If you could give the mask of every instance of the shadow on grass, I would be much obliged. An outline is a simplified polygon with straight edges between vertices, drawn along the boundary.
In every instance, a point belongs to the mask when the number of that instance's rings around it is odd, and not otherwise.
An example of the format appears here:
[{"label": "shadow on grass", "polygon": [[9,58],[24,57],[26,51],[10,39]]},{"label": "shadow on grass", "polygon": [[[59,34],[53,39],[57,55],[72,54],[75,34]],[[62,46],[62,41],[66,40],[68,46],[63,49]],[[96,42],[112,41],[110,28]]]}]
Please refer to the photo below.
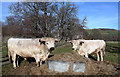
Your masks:
[{"label": "shadow on grass", "polygon": [[6,56],[2,56],[2,58],[5,58],[9,56],[7,54]]},{"label": "shadow on grass", "polygon": [[97,59],[91,55],[88,56],[88,57],[96,61],[97,61]]},{"label": "shadow on grass", "polygon": [[8,59],[4,60],[0,61],[1,62],[5,62],[10,60]]}]

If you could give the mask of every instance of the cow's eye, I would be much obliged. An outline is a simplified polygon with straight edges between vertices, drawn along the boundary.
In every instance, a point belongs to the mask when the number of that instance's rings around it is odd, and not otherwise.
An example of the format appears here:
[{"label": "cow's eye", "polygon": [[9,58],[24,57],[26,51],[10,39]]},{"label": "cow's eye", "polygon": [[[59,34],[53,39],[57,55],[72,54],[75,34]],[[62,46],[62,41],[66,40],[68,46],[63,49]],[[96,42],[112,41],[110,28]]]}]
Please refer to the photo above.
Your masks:
[{"label": "cow's eye", "polygon": [[47,42],[47,44],[48,44],[48,43]]}]

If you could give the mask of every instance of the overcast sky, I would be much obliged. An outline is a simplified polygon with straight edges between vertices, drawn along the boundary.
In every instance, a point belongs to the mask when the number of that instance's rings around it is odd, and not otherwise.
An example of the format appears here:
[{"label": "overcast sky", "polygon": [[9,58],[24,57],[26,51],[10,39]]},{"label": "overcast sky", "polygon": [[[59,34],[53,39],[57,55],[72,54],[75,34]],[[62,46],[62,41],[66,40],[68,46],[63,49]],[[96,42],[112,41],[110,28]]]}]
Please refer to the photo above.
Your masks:
[{"label": "overcast sky", "polygon": [[[87,25],[86,25],[89,29],[98,28],[105,28],[118,29],[118,2],[74,2],[79,9],[78,8],[78,13],[77,15],[79,19],[82,19],[86,16],[88,20]],[[6,20],[6,16],[9,16],[10,15],[8,7],[12,2],[2,2],[2,21],[4,22]]]}]

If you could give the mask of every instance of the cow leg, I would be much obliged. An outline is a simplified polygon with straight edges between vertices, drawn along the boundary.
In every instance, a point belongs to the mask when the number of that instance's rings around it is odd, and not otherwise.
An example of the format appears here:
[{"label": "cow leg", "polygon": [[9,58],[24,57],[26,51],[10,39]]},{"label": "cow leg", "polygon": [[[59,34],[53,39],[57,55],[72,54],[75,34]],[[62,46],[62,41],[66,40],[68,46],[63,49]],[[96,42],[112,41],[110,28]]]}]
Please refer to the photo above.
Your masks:
[{"label": "cow leg", "polygon": [[18,60],[17,61],[17,67],[19,67]]},{"label": "cow leg", "polygon": [[36,59],[37,67],[40,67],[40,62],[41,61],[37,60]]},{"label": "cow leg", "polygon": [[13,57],[13,66],[16,70],[16,54],[14,52],[12,59]]},{"label": "cow leg", "polygon": [[103,61],[103,53],[104,52],[100,51],[101,61]]},{"label": "cow leg", "polygon": [[42,59],[40,62],[40,67],[42,64]]},{"label": "cow leg", "polygon": [[40,65],[40,58],[38,57],[34,58],[36,59],[37,67],[41,66]]},{"label": "cow leg", "polygon": [[97,61],[99,61],[99,50],[97,50]]},{"label": "cow leg", "polygon": [[9,49],[8,50],[8,55],[10,63],[11,61],[11,57],[10,59],[11,55]]},{"label": "cow leg", "polygon": [[86,51],[85,53],[85,57],[89,58],[88,57],[88,55]]},{"label": "cow leg", "polygon": [[16,61],[17,59],[17,67],[19,67],[19,63],[18,62],[19,57],[18,55]]}]

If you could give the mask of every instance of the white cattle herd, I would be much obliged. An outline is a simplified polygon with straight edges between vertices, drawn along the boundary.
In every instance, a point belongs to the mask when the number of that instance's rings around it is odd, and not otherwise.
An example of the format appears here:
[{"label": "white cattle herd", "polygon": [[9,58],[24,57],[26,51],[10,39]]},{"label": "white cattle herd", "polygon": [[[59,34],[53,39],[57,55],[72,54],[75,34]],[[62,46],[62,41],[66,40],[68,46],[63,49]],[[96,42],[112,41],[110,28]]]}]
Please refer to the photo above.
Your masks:
[{"label": "white cattle herd", "polygon": [[[22,58],[26,59],[30,57],[36,58],[35,59],[38,67],[39,66],[42,64],[42,61],[45,61],[48,57],[51,52],[55,49],[55,42],[57,42],[60,40],[53,38],[48,37],[45,37],[41,38],[32,39],[26,38],[12,38],[8,39],[8,55],[10,60],[12,57],[13,65],[14,68],[19,67],[18,62],[19,56],[24,57]],[[88,54],[90,54],[94,52],[98,53],[97,54],[97,59],[99,62],[99,53],[100,51],[101,61],[103,61],[103,53],[105,53],[105,47],[106,45],[104,40],[91,40],[77,39],[79,40],[74,40],[68,41],[66,42],[71,42],[73,47],[72,46],[72,50],[74,50],[80,55],[82,55],[88,58]]]}]

